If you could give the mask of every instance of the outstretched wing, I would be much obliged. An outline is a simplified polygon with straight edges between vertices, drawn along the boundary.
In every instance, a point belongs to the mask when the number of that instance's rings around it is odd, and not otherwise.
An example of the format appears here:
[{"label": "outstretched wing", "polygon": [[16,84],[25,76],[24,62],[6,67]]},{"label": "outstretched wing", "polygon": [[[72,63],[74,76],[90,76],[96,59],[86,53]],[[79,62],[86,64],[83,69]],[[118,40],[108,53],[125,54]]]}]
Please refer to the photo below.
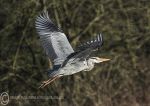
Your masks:
[{"label": "outstretched wing", "polygon": [[80,45],[77,49],[77,51],[78,51],[74,57],[76,58],[85,59],[83,58],[88,58],[93,51],[96,50],[101,47],[103,43],[103,39],[101,34],[98,35],[93,39],[86,42]]},{"label": "outstretched wing", "polygon": [[98,35],[93,39],[89,41],[84,43],[77,47],[77,51],[69,55],[65,61],[64,62],[62,66],[62,67],[66,65],[65,64],[69,61],[73,62],[74,61],[77,59],[81,60],[84,59],[88,58],[92,52],[98,48],[100,48],[102,46],[103,42],[102,35],[100,34]]},{"label": "outstretched wing", "polygon": [[60,28],[55,25],[51,20],[48,15],[48,12],[46,11],[42,13],[38,16],[37,16],[35,24],[37,31],[40,37],[41,42],[46,52],[46,53],[51,60],[53,61],[54,65],[57,65],[62,64],[62,63],[68,55],[69,55],[74,52],[74,51],[69,42],[66,36],[60,29]]}]

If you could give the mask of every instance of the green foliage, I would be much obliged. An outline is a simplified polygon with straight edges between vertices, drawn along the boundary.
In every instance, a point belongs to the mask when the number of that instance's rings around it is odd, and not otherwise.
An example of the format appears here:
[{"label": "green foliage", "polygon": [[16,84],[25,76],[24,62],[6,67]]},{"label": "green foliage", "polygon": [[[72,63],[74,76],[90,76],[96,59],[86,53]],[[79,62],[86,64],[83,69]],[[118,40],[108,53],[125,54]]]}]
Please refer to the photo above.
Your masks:
[{"label": "green foliage", "polygon": [[[24,0],[0,0],[0,52],[0,93],[4,92],[8,92],[10,96],[46,96],[59,97],[63,99],[52,99],[30,100],[18,99],[10,100],[9,105],[17,105],[22,106],[37,105],[41,106],[52,105],[59,105],[70,106],[70,104],[74,105],[99,106],[136,106],[141,105],[146,106],[150,105],[150,54],[150,1],[148,0],[90,0]],[[36,32],[34,23],[36,16],[44,9],[48,9],[50,16],[55,23],[62,28],[64,32],[67,36],[73,47],[76,47],[78,43],[82,42],[101,32],[104,37],[104,44],[101,50],[97,55],[110,58],[112,61],[96,65],[95,69],[89,72],[83,72],[70,76],[64,77],[56,81],[44,89],[38,89],[38,87],[42,81],[48,79],[46,71],[49,67],[49,62],[40,44],[38,36]]]}]

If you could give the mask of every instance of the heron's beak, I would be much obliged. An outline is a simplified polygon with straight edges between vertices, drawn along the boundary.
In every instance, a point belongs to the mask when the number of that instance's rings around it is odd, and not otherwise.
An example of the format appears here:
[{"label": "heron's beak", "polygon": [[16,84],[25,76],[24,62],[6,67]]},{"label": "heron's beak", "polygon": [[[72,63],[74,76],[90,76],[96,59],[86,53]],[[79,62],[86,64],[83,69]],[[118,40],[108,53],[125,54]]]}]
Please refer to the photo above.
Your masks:
[{"label": "heron's beak", "polygon": [[111,59],[103,58],[99,58],[99,62],[109,61]]}]

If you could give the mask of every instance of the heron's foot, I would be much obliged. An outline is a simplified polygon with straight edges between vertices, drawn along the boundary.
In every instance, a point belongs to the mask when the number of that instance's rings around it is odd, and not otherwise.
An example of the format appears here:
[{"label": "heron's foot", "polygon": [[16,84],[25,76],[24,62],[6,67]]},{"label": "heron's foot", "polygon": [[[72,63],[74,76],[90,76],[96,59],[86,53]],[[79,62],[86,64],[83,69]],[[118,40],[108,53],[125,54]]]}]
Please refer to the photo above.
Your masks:
[{"label": "heron's foot", "polygon": [[43,88],[58,78],[60,77],[58,76],[56,76],[54,77],[42,82],[42,83],[39,87],[39,88]]}]

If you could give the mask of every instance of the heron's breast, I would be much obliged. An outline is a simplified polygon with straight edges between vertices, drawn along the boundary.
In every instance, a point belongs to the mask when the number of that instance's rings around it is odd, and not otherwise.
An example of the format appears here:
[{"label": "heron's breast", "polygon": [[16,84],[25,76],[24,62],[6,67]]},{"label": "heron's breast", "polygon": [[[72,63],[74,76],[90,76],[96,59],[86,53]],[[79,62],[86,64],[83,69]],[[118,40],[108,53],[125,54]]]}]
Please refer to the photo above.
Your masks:
[{"label": "heron's breast", "polygon": [[86,62],[75,62],[77,63],[68,64],[61,69],[61,73],[63,73],[65,75],[69,75],[74,74],[78,72],[86,70],[88,67]]}]

